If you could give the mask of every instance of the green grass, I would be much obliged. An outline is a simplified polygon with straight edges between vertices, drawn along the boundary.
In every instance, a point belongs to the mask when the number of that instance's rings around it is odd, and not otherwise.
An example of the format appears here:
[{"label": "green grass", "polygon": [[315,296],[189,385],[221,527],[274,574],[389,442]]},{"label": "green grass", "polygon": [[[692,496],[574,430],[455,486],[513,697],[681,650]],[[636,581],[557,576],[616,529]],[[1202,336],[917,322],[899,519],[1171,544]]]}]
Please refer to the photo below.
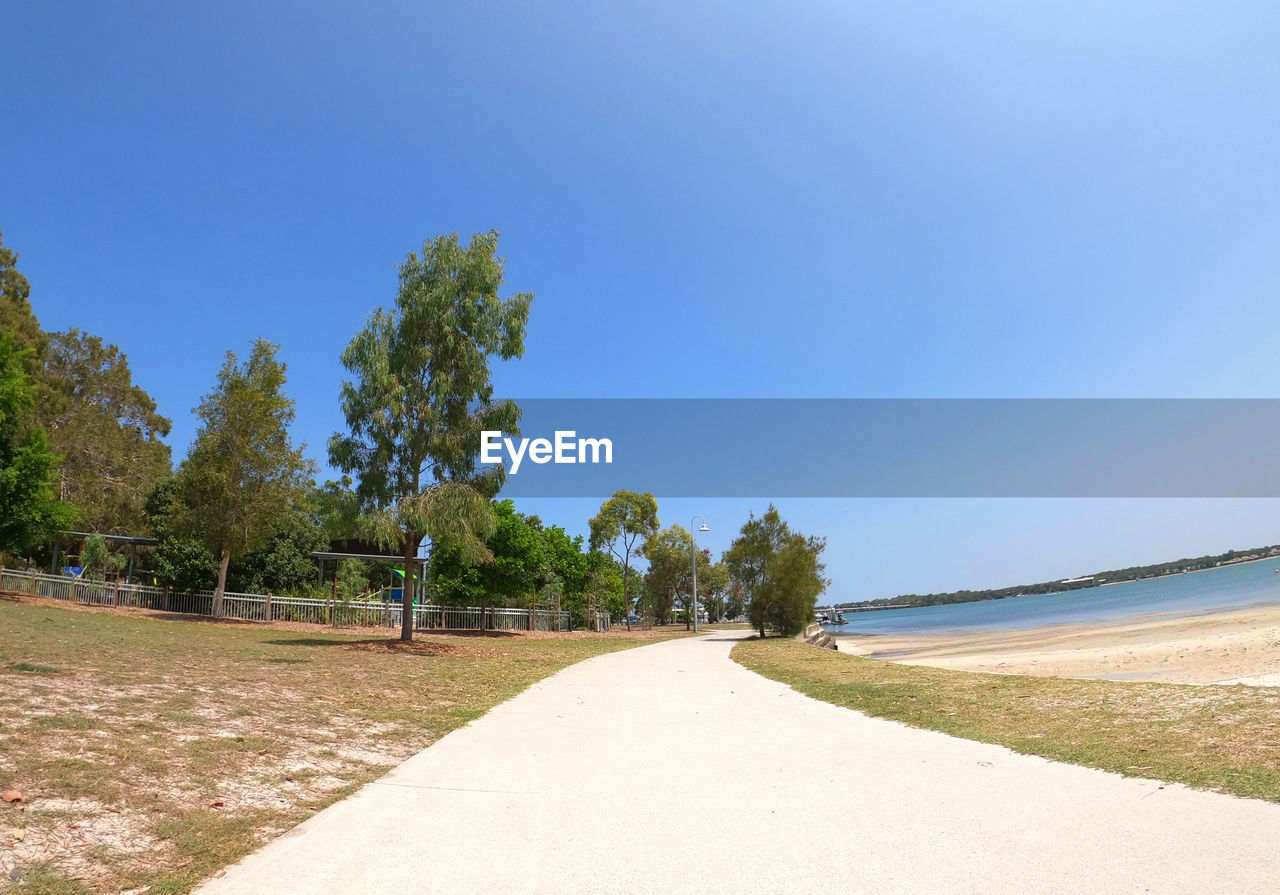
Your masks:
[{"label": "green grass", "polygon": [[57,674],[60,669],[53,666],[42,665],[25,661],[10,663],[6,670],[23,673],[50,675]]},{"label": "green grass", "polygon": [[[19,817],[31,826],[26,843],[55,828],[70,844],[51,862],[21,866],[26,878],[11,890],[22,895],[151,887],[151,893],[180,893],[449,732],[557,670],[591,656],[682,634],[676,631],[646,639],[604,635],[566,635],[542,639],[517,636],[420,636],[413,652],[376,639],[383,631],[353,635],[319,629],[307,633],[111,612],[65,609],[0,599],[0,789],[21,789],[25,813],[0,805],[0,828],[14,828]],[[141,853],[113,847],[113,827],[94,824],[125,824],[131,838],[150,841],[152,849]]]},{"label": "green grass", "polygon": [[72,879],[61,873],[47,862],[40,862],[27,867],[16,888],[9,890],[18,893],[40,893],[40,895],[91,895],[94,891],[91,887],[80,881]]},{"label": "green grass", "polygon": [[969,739],[1002,745],[1018,752],[1134,776],[1145,777],[1249,797],[1280,801],[1280,692],[1267,688],[1132,683],[973,673],[898,664],[846,655],[781,638],[745,641],[735,646],[731,657],[747,668],[789,685],[806,695],[868,714]]}]

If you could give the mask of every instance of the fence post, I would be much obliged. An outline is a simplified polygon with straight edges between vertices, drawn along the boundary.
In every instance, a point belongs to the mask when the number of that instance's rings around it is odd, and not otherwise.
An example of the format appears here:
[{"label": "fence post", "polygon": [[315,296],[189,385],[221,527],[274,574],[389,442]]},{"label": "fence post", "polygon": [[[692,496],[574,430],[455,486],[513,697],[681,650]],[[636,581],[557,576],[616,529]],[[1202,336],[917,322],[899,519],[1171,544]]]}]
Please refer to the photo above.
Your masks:
[{"label": "fence post", "polygon": [[272,594],[268,591],[265,598],[265,620],[269,622],[273,621],[272,612]]},{"label": "fence post", "polygon": [[337,602],[337,577],[335,573],[335,577],[333,581],[331,593],[329,619],[331,627],[337,627],[336,619],[334,612]]},{"label": "fence post", "polygon": [[36,583],[37,583],[35,566],[33,565],[30,570],[31,575],[30,588],[30,593],[33,597],[37,594]]},{"label": "fence post", "polygon": [[120,582],[117,574],[114,584],[112,599],[112,606],[117,607],[119,603],[119,596]]}]

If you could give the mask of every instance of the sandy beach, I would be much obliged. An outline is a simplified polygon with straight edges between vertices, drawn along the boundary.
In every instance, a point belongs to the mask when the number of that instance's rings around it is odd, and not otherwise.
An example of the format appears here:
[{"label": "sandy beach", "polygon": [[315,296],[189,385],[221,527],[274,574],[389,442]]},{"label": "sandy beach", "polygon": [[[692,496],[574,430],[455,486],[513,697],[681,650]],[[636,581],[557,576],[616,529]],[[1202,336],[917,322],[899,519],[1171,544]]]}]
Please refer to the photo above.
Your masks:
[{"label": "sandy beach", "polygon": [[910,635],[873,635],[837,634],[840,651],[905,663],[972,671],[1066,677],[1193,683],[1241,683],[1280,687],[1280,605],[1177,618],[1151,617],[1085,625],[1059,625],[1019,630]]}]

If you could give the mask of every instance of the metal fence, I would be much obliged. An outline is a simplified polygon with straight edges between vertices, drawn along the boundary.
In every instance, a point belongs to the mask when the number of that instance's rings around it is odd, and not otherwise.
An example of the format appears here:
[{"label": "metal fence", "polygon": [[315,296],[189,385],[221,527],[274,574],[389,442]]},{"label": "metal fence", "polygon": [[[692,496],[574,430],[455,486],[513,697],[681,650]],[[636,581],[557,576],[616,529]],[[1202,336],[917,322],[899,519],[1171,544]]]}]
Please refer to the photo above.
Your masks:
[{"label": "metal fence", "polygon": [[[161,611],[211,615],[213,592],[187,593],[154,586],[86,580],[26,570],[0,569],[0,589],[28,593],[68,602],[132,607]],[[403,609],[399,602],[303,598],[225,592],[223,602],[223,617],[238,620],[307,622],[337,626],[400,627]],[[572,631],[570,612],[564,611],[422,605],[414,606],[414,626],[418,629],[483,629],[519,631]],[[609,630],[608,613],[598,613],[595,619],[595,630]]]}]

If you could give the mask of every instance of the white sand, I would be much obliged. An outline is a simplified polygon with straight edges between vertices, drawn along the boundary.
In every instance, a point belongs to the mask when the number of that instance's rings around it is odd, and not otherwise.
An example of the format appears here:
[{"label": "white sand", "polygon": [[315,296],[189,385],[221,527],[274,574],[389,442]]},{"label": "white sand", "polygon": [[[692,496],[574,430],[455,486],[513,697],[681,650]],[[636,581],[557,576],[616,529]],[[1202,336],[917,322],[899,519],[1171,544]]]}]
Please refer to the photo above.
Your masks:
[{"label": "white sand", "polygon": [[974,671],[1051,676],[1196,683],[1243,683],[1261,686],[1280,686],[1280,605],[1183,618],[1150,618],[1091,625],[1064,625],[1009,631],[950,634],[838,636],[841,651],[862,655],[893,654],[891,661]]}]

